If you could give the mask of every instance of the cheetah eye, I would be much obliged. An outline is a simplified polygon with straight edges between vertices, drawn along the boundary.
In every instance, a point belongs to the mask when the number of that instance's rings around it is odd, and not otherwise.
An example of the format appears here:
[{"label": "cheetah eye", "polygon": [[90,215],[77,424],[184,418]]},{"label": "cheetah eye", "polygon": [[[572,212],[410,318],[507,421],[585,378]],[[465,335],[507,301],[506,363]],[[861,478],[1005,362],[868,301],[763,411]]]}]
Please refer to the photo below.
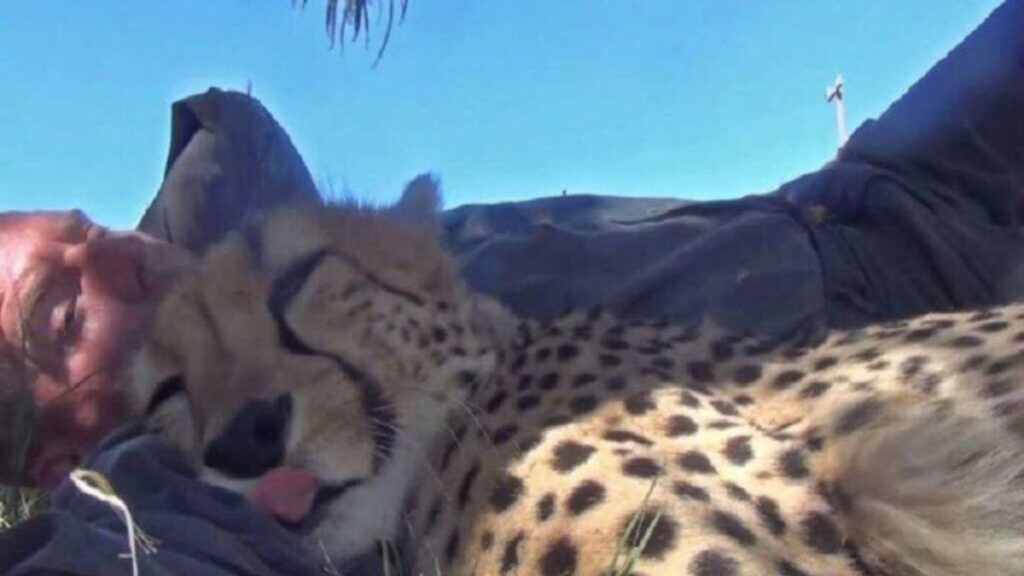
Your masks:
[{"label": "cheetah eye", "polygon": [[306,258],[300,260],[291,266],[273,282],[268,300],[267,305],[278,328],[279,341],[284,348],[292,353],[304,355],[311,355],[316,353],[305,344],[288,324],[285,318],[285,312],[292,301],[298,294],[309,277],[327,255],[326,251],[319,251]]},{"label": "cheetah eye", "polygon": [[179,394],[185,394],[184,380],[180,373],[169,377],[160,382],[157,386],[154,393],[148,403],[145,412],[147,417],[155,413],[161,404]]}]

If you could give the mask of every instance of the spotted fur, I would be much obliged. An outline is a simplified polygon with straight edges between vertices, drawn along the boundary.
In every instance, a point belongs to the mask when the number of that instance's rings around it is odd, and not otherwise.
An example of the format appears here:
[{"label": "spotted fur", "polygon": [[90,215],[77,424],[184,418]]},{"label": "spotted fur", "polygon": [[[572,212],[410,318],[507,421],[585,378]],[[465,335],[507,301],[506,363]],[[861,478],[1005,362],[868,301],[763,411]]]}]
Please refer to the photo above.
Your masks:
[{"label": "spotted fur", "polygon": [[[663,323],[624,323],[596,310],[545,324],[515,320],[497,305],[465,288],[435,239],[428,182],[420,181],[396,211],[349,208],[280,211],[219,244],[162,305],[155,329],[134,369],[133,398],[150,426],[183,450],[205,479],[244,492],[264,468],[283,464],[308,469],[333,489],[302,529],[314,551],[322,545],[340,560],[371,549],[380,539],[400,542],[411,574],[593,574],[970,576],[1024,573],[1021,437],[1024,432],[1024,306],[939,314],[833,335],[813,350]],[[257,470],[227,471],[240,414],[260,415],[280,402],[289,405],[277,452]],[[228,451],[210,465],[214,445]]]}]

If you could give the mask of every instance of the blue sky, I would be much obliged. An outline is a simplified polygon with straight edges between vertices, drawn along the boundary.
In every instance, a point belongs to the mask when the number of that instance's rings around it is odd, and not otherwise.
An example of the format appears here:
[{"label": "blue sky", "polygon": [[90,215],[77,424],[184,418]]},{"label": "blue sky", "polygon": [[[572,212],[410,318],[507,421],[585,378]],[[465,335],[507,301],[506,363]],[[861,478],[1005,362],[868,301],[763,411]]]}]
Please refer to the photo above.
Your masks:
[{"label": "blue sky", "polygon": [[251,80],[254,93],[287,128],[319,184],[380,201],[394,200],[404,182],[418,172],[433,170],[443,178],[446,206],[554,195],[561,191],[709,199],[764,192],[827,161],[835,147],[834,117],[822,94],[838,71],[846,78],[850,128],[879,113],[999,4],[998,0],[699,0],[577,1],[523,0],[414,0],[378,69],[371,69],[374,52],[349,46],[343,55],[330,50],[322,31],[322,1],[312,0],[304,11],[290,8],[290,0],[91,0],[87,2],[35,0],[0,3],[0,209],[81,207],[105,225],[132,227],[160,183],[168,144],[170,103],[212,85],[243,90]]}]

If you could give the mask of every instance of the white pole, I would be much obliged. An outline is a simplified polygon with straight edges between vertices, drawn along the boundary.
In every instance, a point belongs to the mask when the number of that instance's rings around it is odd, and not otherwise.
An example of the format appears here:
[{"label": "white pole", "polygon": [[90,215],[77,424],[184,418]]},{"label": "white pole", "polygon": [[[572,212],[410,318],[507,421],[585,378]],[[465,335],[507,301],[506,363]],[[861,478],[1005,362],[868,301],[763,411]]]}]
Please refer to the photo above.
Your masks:
[{"label": "white pole", "polygon": [[837,132],[838,136],[839,148],[842,148],[848,139],[846,124],[843,87],[844,88],[843,80],[841,75],[837,75],[835,82],[826,89],[826,101],[835,103]]}]

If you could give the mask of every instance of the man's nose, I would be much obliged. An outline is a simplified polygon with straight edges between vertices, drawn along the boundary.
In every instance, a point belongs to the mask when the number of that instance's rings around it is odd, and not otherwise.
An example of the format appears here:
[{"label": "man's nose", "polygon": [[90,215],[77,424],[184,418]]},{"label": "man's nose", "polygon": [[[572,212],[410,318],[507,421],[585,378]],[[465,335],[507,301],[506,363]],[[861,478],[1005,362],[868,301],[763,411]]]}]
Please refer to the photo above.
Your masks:
[{"label": "man's nose", "polygon": [[74,248],[71,257],[82,271],[83,276],[112,296],[122,301],[131,302],[142,300],[147,297],[144,276],[147,254],[145,242],[136,236],[129,234],[112,234],[103,238],[90,241]]}]

